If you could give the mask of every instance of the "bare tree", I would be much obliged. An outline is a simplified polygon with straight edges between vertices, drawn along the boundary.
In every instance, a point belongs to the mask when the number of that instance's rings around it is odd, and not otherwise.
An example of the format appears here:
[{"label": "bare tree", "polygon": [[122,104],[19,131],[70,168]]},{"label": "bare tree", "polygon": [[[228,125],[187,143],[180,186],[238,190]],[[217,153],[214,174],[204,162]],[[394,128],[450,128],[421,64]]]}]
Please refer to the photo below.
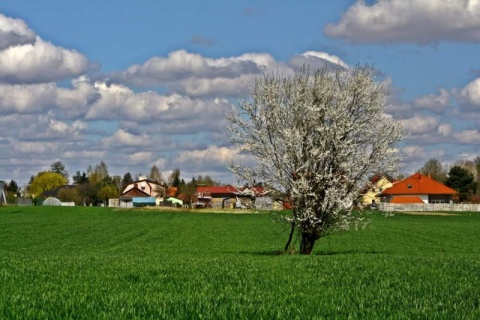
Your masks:
[{"label": "bare tree", "polygon": [[425,175],[430,175],[433,179],[442,183],[443,183],[447,180],[448,166],[442,164],[438,159],[434,158],[431,158],[417,171]]},{"label": "bare tree", "polygon": [[[316,241],[334,228],[347,229],[362,222],[363,218],[352,212],[353,201],[372,175],[377,172],[395,172],[398,162],[395,146],[404,136],[400,125],[383,112],[388,100],[385,88],[374,80],[372,68],[366,66],[345,70],[337,69],[334,73],[325,68],[312,72],[304,68],[292,77],[283,78],[277,75],[266,75],[255,82],[255,86],[251,88],[250,99],[243,101],[237,109],[233,109],[227,115],[230,131],[229,138],[240,150],[253,156],[256,161],[255,165],[232,163],[230,169],[240,178],[247,181],[260,181],[289,195],[292,202],[292,217],[287,220],[291,222],[292,232],[296,229],[301,237],[300,253],[310,254]],[[289,249],[291,236],[285,249]]]}]

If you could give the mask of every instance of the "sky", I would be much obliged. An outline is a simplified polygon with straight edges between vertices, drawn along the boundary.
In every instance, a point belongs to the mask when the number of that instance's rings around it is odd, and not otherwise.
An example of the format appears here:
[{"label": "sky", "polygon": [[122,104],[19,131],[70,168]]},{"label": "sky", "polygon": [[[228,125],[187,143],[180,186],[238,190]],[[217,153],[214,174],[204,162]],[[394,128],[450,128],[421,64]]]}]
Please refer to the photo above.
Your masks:
[{"label": "sky", "polygon": [[71,176],[103,161],[107,164],[110,175],[146,175],[154,164],[167,176],[178,166],[185,181],[202,174],[226,183],[237,182],[225,165],[230,159],[243,157],[228,143],[225,112],[248,96],[248,88],[258,76],[272,72],[289,76],[306,64],[313,68],[339,64],[350,67],[367,64],[373,66],[391,94],[386,112],[403,123],[408,137],[398,146],[404,162],[401,171],[405,174],[412,174],[433,156],[446,165],[480,156],[480,0],[469,0],[287,1],[203,1],[107,0],[101,1],[19,0],[0,2],[0,180],[14,180],[22,187],[39,171],[48,170],[53,162],[62,161]]}]

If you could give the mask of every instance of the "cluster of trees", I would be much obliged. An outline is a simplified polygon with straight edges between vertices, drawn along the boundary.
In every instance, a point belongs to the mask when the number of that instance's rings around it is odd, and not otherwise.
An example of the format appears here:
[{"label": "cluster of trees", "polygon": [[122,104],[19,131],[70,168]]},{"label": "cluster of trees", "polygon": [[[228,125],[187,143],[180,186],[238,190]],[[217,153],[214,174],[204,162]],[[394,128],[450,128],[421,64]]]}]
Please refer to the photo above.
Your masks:
[{"label": "cluster of trees", "polygon": [[6,199],[8,203],[15,203],[17,197],[21,195],[21,189],[18,185],[14,180],[11,180],[9,183],[5,184],[4,189],[6,195]]},{"label": "cluster of trees", "polygon": [[[38,199],[46,192],[58,189],[56,196],[59,200],[66,202],[75,202],[76,205],[97,205],[100,203],[104,203],[111,198],[118,198],[127,185],[139,179],[142,174],[137,174],[133,177],[130,172],[126,172],[123,176],[115,175],[110,175],[107,164],[103,161],[93,166],[89,165],[86,171],[77,171],[71,178],[74,184],[67,187],[61,187],[68,185],[70,176],[65,166],[60,160],[50,165],[50,170],[46,171],[42,171],[31,177],[28,185],[25,191],[33,200]],[[170,175],[165,179],[156,165],[153,164],[148,175],[146,175],[147,179],[156,183],[163,187],[159,190],[161,195],[169,187],[177,187],[176,195],[184,194],[187,200],[192,202],[195,195],[195,190],[198,185],[216,185],[220,183],[214,180],[209,176],[198,175],[197,178],[193,177],[190,182],[186,183],[181,177],[181,172],[179,168],[174,169]],[[15,198],[21,195],[21,189],[15,181],[11,180],[5,187],[8,202],[13,203],[17,202]]]},{"label": "cluster of trees", "polygon": [[461,160],[457,161],[452,165],[445,165],[435,158],[430,159],[417,171],[425,175],[429,175],[434,179],[459,192],[457,201],[462,202],[468,201],[477,203],[480,202],[480,155],[473,160]]}]

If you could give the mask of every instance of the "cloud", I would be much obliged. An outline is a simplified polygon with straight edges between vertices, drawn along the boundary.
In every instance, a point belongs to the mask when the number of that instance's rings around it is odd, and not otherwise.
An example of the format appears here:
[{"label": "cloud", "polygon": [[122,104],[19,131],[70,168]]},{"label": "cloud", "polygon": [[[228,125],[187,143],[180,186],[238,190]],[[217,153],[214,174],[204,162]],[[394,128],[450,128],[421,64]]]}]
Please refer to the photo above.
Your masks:
[{"label": "cloud", "polygon": [[209,130],[209,128],[217,128],[219,123],[224,117],[225,110],[230,107],[230,103],[224,99],[196,99],[177,94],[167,95],[161,95],[153,91],[149,91],[137,93],[125,86],[112,84],[108,86],[106,84],[97,82],[94,87],[98,90],[99,98],[90,107],[85,117],[89,120],[128,120],[143,123],[150,123],[155,122],[159,128],[167,127],[171,127],[170,134],[179,132],[178,128],[183,128],[183,133],[188,133],[199,124],[203,125],[203,130]]},{"label": "cloud", "polygon": [[167,57],[153,57],[141,65],[133,65],[123,72],[110,75],[108,81],[121,84],[140,86],[163,86],[176,93],[194,96],[220,95],[222,91],[226,95],[234,95],[246,92],[246,84],[252,82],[255,76],[262,74],[268,67],[276,64],[275,60],[269,54],[245,54],[238,57],[211,59],[182,50],[171,52]]},{"label": "cloud", "polygon": [[188,170],[195,168],[208,171],[208,170],[221,169],[225,168],[229,161],[240,156],[238,150],[232,148],[224,147],[220,147],[215,145],[211,145],[204,149],[200,149],[180,152],[174,160],[174,162],[180,165]]},{"label": "cloud", "polygon": [[18,153],[29,155],[35,154],[36,155],[49,155],[58,153],[59,149],[57,143],[51,142],[45,142],[39,143],[35,141],[17,141],[14,145],[13,150]]},{"label": "cloud", "polygon": [[416,106],[429,110],[438,114],[443,114],[448,107],[450,100],[450,94],[448,90],[444,89],[440,89],[440,94],[429,94],[415,99]]},{"label": "cloud", "polygon": [[145,151],[141,151],[129,155],[127,156],[128,162],[129,164],[133,165],[150,163],[151,162],[153,158],[153,153],[151,152]]},{"label": "cloud", "polygon": [[418,114],[413,117],[402,121],[404,128],[405,132],[413,134],[412,135],[411,139],[414,135],[428,133],[436,130],[439,124],[439,119],[435,117],[427,115],[422,114]]},{"label": "cloud", "polygon": [[356,1],[342,16],[338,24],[329,24],[325,26],[324,33],[331,37],[341,38],[353,43],[396,43],[403,42],[424,45],[441,41],[462,42],[480,42],[480,2],[476,0],[445,0],[441,1],[435,0],[381,0],[369,5],[362,1]]},{"label": "cloud", "polygon": [[29,44],[34,44],[36,36],[34,32],[28,28],[27,24],[22,20],[8,17],[0,13],[0,50],[2,50],[14,46]]},{"label": "cloud", "polygon": [[16,84],[24,84],[50,82],[66,79],[77,76],[83,73],[87,70],[89,63],[85,56],[74,50],[70,50],[55,46],[37,37],[34,42],[21,45],[12,46],[0,51],[0,81],[5,83]]},{"label": "cloud", "polygon": [[266,73],[277,73],[283,76],[289,76],[304,66],[308,66],[312,69],[322,68],[327,66],[331,69],[342,68],[348,68],[347,64],[338,57],[324,52],[310,51],[293,56],[286,64],[276,60],[268,53],[247,53],[236,57],[218,58],[209,58],[182,50],[171,52],[167,57],[154,57],[148,60],[144,64],[131,66],[126,71],[110,74],[104,82],[145,87],[158,86],[164,88],[171,92],[192,97],[242,97],[249,94],[249,86],[253,86],[255,79]]},{"label": "cloud", "polygon": [[456,88],[452,90],[452,95],[458,102],[459,107],[453,111],[453,116],[464,121],[475,121],[477,124],[477,126],[480,125],[480,77],[468,83],[464,88]]},{"label": "cloud", "polygon": [[464,88],[460,89],[455,89],[454,92],[455,96],[460,103],[462,107],[462,109],[466,111],[470,111],[479,110],[480,106],[480,78],[478,78],[467,84]]},{"label": "cloud", "polygon": [[55,97],[57,88],[54,83],[43,83],[45,84],[27,85],[4,85],[0,84],[0,114],[4,115],[16,113],[24,114],[33,113],[42,113],[50,106],[55,103]]},{"label": "cloud", "polygon": [[67,159],[79,160],[83,159],[92,161],[90,160],[94,159],[96,160],[99,159],[105,159],[109,156],[108,155],[106,151],[102,151],[82,150],[68,150],[62,154],[62,158]]},{"label": "cloud", "polygon": [[425,153],[425,149],[421,146],[408,146],[401,148],[401,150],[402,154],[406,155],[409,160],[416,159],[420,159],[425,158],[426,154]]},{"label": "cloud", "polygon": [[289,65],[293,67],[296,71],[304,66],[308,66],[312,69],[318,69],[322,68],[327,67],[334,70],[339,67],[345,69],[349,68],[348,64],[338,57],[324,52],[308,51],[301,54],[296,55],[289,61]]},{"label": "cloud", "polygon": [[479,131],[475,129],[476,130],[466,130],[454,133],[453,135],[456,140],[460,143],[471,144],[480,144],[480,133]]},{"label": "cloud", "polygon": [[149,136],[145,135],[135,135],[128,132],[122,129],[118,129],[113,135],[102,140],[105,146],[113,146],[114,148],[129,147],[135,147],[140,148],[152,146],[153,144]]},{"label": "cloud", "polygon": [[454,130],[452,125],[448,123],[443,123],[438,126],[438,133],[442,136],[446,137],[450,136],[453,132]]},{"label": "cloud", "polygon": [[81,77],[73,80],[71,88],[60,88],[54,83],[26,84],[16,84],[12,85],[4,84],[0,84],[0,115],[17,113],[22,114],[42,114],[50,111],[54,111],[58,114],[66,118],[74,119],[82,116],[96,100],[100,98],[100,94],[87,77]]}]

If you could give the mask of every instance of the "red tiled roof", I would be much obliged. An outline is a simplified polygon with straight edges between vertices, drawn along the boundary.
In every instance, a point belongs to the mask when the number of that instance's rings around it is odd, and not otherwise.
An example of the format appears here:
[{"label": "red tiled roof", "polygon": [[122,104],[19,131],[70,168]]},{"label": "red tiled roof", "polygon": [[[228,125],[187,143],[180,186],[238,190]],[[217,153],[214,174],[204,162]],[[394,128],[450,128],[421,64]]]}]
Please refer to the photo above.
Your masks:
[{"label": "red tiled roof", "polygon": [[424,202],[417,196],[396,196],[389,202],[392,203],[403,204],[414,203],[418,203],[423,204]]},{"label": "red tiled roof", "polygon": [[446,186],[441,183],[434,180],[426,176],[419,173],[415,173],[415,174],[400,181],[395,184],[390,188],[382,192],[381,195],[424,195],[439,194],[443,195],[450,194],[458,194],[455,190]]},{"label": "red tiled roof", "polygon": [[238,190],[236,187],[229,185],[225,185],[227,186],[200,186],[196,188],[197,193],[202,193],[221,194],[226,194],[233,193],[231,194],[238,192]]},{"label": "red tiled roof", "polygon": [[177,192],[177,187],[168,187],[168,190],[167,188],[165,196],[166,198],[170,197],[174,197]]}]

